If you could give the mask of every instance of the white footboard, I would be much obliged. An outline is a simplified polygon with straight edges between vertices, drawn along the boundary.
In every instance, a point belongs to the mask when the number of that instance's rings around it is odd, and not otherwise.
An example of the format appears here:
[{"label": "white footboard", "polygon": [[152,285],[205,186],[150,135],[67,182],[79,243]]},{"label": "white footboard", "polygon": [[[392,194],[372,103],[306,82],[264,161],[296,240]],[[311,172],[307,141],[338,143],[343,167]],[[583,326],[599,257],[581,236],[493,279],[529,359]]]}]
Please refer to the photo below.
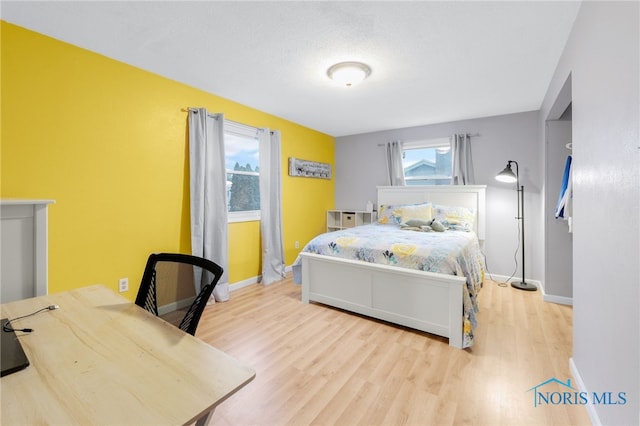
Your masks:
[{"label": "white footboard", "polygon": [[466,279],[462,277],[419,271],[325,256],[309,253],[301,253],[302,259],[302,301],[306,303],[314,301],[386,321],[424,331],[448,338],[450,346],[462,349],[463,333],[463,291]]}]

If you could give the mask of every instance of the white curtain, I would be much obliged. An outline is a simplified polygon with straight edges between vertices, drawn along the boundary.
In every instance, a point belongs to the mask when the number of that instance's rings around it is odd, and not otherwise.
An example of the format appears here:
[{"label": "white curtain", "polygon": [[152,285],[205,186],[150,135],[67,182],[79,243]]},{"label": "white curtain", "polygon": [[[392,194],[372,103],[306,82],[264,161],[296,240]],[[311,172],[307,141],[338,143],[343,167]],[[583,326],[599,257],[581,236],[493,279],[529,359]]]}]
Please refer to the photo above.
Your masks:
[{"label": "white curtain", "polygon": [[402,161],[403,153],[403,145],[401,141],[395,141],[386,143],[386,154],[390,185],[393,186],[405,186],[405,181]]},{"label": "white curtain", "polygon": [[472,157],[470,136],[467,134],[453,134],[451,138],[453,168],[452,173],[452,179],[451,183],[454,185],[471,185],[475,183]]},{"label": "white curtain", "polygon": [[[213,298],[217,301],[224,301],[229,300],[227,211],[225,158],[224,145],[224,118],[222,114],[209,114],[205,108],[189,109],[190,191],[191,229],[192,254],[201,257],[211,260],[223,268],[224,272],[214,291]],[[196,292],[200,292],[201,284],[200,279],[196,279]]]},{"label": "white curtain", "polygon": [[285,275],[285,266],[282,231],[281,184],[281,139],[279,130],[271,132],[268,128],[262,128],[259,133],[260,169],[260,190],[262,257],[262,283],[266,285],[282,279]]}]

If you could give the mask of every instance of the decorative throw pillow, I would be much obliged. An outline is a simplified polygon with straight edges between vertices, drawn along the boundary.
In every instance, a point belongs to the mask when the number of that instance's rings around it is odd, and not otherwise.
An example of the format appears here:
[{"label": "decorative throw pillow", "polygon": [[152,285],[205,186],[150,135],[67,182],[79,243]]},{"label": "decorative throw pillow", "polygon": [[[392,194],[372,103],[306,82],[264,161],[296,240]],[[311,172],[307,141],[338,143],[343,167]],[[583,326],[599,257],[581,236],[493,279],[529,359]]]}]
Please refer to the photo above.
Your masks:
[{"label": "decorative throw pillow", "polygon": [[433,217],[433,208],[431,203],[421,203],[417,204],[380,205],[378,213],[378,223],[383,224],[402,224],[408,220],[415,219],[431,220]]},{"label": "decorative throw pillow", "polygon": [[434,205],[435,215],[435,219],[442,223],[446,227],[453,230],[460,230],[469,231],[473,230],[473,225],[475,221],[476,215],[475,209],[462,207],[456,207],[440,205]]},{"label": "decorative throw pillow", "polygon": [[380,224],[393,224],[397,225],[401,223],[401,214],[399,209],[403,205],[380,205],[378,213],[378,218],[377,222]]},{"label": "decorative throw pillow", "polygon": [[425,204],[410,205],[404,206],[400,208],[401,216],[401,223],[407,223],[409,220],[416,219],[425,221],[429,221],[433,219],[433,208],[431,203],[423,203]]},{"label": "decorative throw pillow", "polygon": [[439,232],[443,232],[447,229],[445,225],[434,219],[431,223],[430,226],[433,231]]},{"label": "decorative throw pillow", "polygon": [[415,219],[411,219],[407,221],[402,223],[402,226],[415,227],[430,226],[432,221],[431,220]]}]

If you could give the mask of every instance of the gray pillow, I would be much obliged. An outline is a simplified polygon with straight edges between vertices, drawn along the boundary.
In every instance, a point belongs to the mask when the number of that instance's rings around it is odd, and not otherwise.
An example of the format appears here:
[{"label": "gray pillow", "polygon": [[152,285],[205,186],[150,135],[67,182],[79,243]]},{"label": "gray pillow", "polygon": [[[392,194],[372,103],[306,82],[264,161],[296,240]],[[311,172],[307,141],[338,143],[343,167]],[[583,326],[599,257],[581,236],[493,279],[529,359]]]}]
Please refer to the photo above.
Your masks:
[{"label": "gray pillow", "polygon": [[431,220],[415,219],[411,219],[402,224],[402,226],[411,227],[415,227],[430,226],[432,221]]},{"label": "gray pillow", "polygon": [[437,232],[443,232],[447,229],[446,228],[443,224],[436,220],[433,220],[430,225],[433,230]]}]

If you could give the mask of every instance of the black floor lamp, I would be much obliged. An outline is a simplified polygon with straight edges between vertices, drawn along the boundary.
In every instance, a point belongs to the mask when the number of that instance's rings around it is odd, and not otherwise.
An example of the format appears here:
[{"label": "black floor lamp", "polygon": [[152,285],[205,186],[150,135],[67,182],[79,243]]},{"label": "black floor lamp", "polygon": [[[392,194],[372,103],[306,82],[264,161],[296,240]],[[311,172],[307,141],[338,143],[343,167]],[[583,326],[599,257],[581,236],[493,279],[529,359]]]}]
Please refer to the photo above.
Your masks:
[{"label": "black floor lamp", "polygon": [[[537,290],[536,286],[526,282],[525,273],[525,235],[524,212],[524,186],[521,186],[519,182],[519,167],[516,161],[509,160],[505,169],[496,176],[496,180],[509,183],[516,183],[517,187],[518,203],[518,213],[516,219],[518,219],[520,223],[522,268],[522,281],[512,281],[511,286],[518,289],[530,291],[534,291]],[[516,167],[516,172],[515,175],[511,167],[512,162]]]}]

